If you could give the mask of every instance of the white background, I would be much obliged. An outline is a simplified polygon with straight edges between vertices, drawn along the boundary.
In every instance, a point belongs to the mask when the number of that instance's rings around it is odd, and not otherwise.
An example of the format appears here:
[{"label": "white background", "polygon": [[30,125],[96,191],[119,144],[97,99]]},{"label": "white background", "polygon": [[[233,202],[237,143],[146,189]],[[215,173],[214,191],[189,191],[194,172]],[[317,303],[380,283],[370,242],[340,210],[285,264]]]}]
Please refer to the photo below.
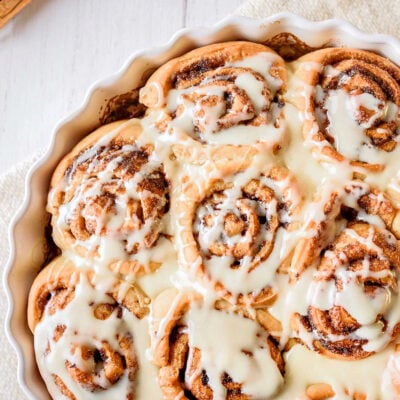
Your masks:
[{"label": "white background", "polygon": [[181,28],[213,24],[234,11],[241,1],[237,0],[34,0],[0,31],[0,174],[4,173],[14,164],[28,157],[49,144],[51,133],[57,122],[79,106],[92,83],[117,71],[133,51],[141,48],[162,44],[168,40],[175,31]]}]

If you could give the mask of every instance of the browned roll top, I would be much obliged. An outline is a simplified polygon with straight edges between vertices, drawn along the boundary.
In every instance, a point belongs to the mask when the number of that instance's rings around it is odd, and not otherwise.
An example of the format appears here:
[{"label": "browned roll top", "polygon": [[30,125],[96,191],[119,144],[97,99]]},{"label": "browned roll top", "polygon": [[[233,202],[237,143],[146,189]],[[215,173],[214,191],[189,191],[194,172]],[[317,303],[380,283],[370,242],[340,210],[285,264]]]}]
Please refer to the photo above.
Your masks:
[{"label": "browned roll top", "polygon": [[[214,268],[228,268],[232,270],[240,270],[249,275],[269,257],[274,248],[277,232],[281,226],[286,232],[294,228],[294,220],[300,209],[302,197],[296,181],[291,173],[284,167],[273,166],[254,177],[250,177],[238,187],[230,178],[213,180],[207,183],[206,188],[201,189],[196,185],[189,184],[186,188],[184,198],[178,205],[178,211],[182,217],[179,221],[182,246],[183,262],[186,268],[193,269],[197,276],[212,283],[217,292],[235,302],[253,304],[252,305],[269,303],[274,295],[270,287],[233,295],[230,289],[213,275]],[[288,260],[285,259],[270,267],[277,269]],[[222,265],[217,264],[221,260]]]},{"label": "browned roll top", "polygon": [[[101,184],[100,193],[94,195],[82,196],[81,201],[76,204],[76,208],[70,211],[68,222],[71,235],[77,240],[87,240],[93,235],[106,235],[111,233],[106,225],[108,214],[116,214],[117,201],[118,197],[126,193],[126,188],[124,184],[133,179],[148,163],[152,148],[148,147],[127,150],[122,143],[112,140],[109,146],[101,146],[93,156],[87,158],[83,161],[75,162],[83,155],[79,155],[71,162],[71,166],[66,172],[65,177],[68,186],[76,188],[81,185],[83,193],[90,191],[101,173],[106,171],[110,163],[116,164],[110,179]],[[160,169],[154,169],[137,183],[137,192],[139,199],[129,198],[125,208],[126,215],[124,223],[119,230],[121,235],[127,234],[131,231],[141,229],[148,219],[153,219],[155,227],[144,236],[144,245],[149,248],[154,244],[158,237],[157,223],[169,208],[166,199],[160,203],[159,199],[166,198],[168,191],[168,184],[164,172]],[[75,192],[66,190],[63,202],[67,203],[73,199]],[[126,249],[128,253],[134,254],[142,244],[136,242],[134,245]],[[145,192],[150,195],[143,195]]]},{"label": "browned roll top", "polygon": [[[52,357],[51,353],[56,350],[59,342],[64,335],[69,335],[66,341],[68,346],[63,354],[65,356],[64,367],[72,381],[84,390],[90,392],[102,392],[114,387],[123,376],[127,375],[126,400],[134,400],[136,388],[136,376],[138,368],[133,338],[130,332],[126,329],[115,332],[115,341],[101,340],[85,331],[83,325],[82,330],[71,332],[68,319],[60,317],[55,326],[51,326],[45,353],[41,355],[44,359]],[[77,288],[85,279],[88,285],[95,287],[91,281],[94,275],[92,270],[79,270],[72,262],[65,258],[58,257],[44,269],[40,273],[33,283],[29,297],[28,320],[31,331],[35,332],[37,325],[47,318],[62,312],[78,296]],[[124,308],[141,320],[149,311],[148,307],[150,300],[138,287],[132,285],[127,289],[121,290],[121,283],[117,278],[107,291],[106,296],[106,302],[92,301],[84,306],[90,307],[93,319],[107,321],[112,315],[121,321]],[[70,385],[50,369],[51,376],[55,384],[63,395],[70,400],[78,400]]]},{"label": "browned roll top", "polygon": [[[141,249],[149,249],[155,245],[161,233],[161,220],[169,209],[169,183],[162,164],[150,160],[154,150],[153,144],[136,145],[136,139],[141,133],[141,127],[137,124],[122,128],[124,120],[105,126],[97,130],[83,140],[64,158],[55,171],[52,181],[52,192],[49,197],[48,208],[52,215],[55,243],[63,249],[71,249],[81,256],[98,257],[101,237],[119,240],[122,244],[127,257],[133,256]],[[132,233],[138,233],[139,240],[131,240]]]},{"label": "browned roll top", "polygon": [[[295,331],[299,332],[299,325],[312,336],[312,347],[317,351],[332,358],[347,359],[361,359],[373,354],[375,350],[368,348],[369,338],[359,333],[359,329],[372,324],[380,329],[381,334],[387,337],[386,344],[395,339],[400,331],[400,322],[393,321],[390,327],[386,311],[391,307],[392,296],[398,292],[398,275],[400,271],[400,257],[399,230],[397,220],[398,212],[385,194],[374,188],[370,188],[366,184],[354,181],[346,186],[342,194],[333,193],[326,204],[322,205],[325,215],[324,219],[318,222],[310,221],[309,228],[315,232],[313,236],[300,241],[296,248],[292,263],[292,279],[298,280],[306,269],[314,265],[318,266],[313,276],[312,291],[313,298],[308,306],[307,315],[296,315],[294,319]],[[364,315],[365,321],[359,321],[352,313],[352,300],[347,297],[356,293],[359,297],[361,292],[369,302],[389,297],[384,304],[376,303],[376,313],[373,317]],[[336,301],[343,291],[347,300],[346,305]],[[325,300],[329,291],[329,298],[335,297],[335,302],[326,307]],[[372,215],[383,222],[383,226],[375,224]]]},{"label": "browned roll top", "polygon": [[[206,133],[216,133],[224,129],[239,125],[248,125],[257,126],[269,124],[279,126],[279,110],[272,111],[273,102],[277,109],[284,104],[281,95],[286,87],[286,72],[283,59],[271,49],[260,44],[245,42],[232,42],[202,47],[170,61],[159,68],[150,78],[141,92],[140,99],[142,103],[151,108],[164,108],[168,116],[157,126],[163,133],[169,130],[169,123],[184,114],[187,107],[194,108],[192,120],[194,132],[187,132],[200,142],[207,142],[207,138],[202,135]],[[250,67],[244,65],[240,66],[235,64],[244,61],[248,57],[256,56],[262,53],[268,53],[271,57],[271,66],[265,61],[265,71],[280,84],[278,88],[271,87],[270,82],[259,72]],[[242,76],[250,76],[255,81],[261,85],[260,96],[263,99],[261,109],[257,108],[249,92],[240,85],[236,80]],[[168,94],[173,90],[183,91],[180,94],[180,104],[174,109],[166,109]],[[216,120],[211,124],[209,120]]]},{"label": "browned roll top", "polygon": [[[187,325],[183,320],[185,315],[193,304],[202,301],[200,295],[193,293],[178,294],[173,288],[163,292],[155,299],[153,307],[153,340],[155,340],[154,363],[160,367],[158,378],[165,400],[181,399],[214,400],[214,393],[209,384],[209,378],[205,369],[201,367],[202,363],[202,351],[195,347],[191,348],[189,341],[189,336]],[[225,400],[250,400],[254,398],[242,392],[242,384],[234,381],[226,371],[220,377],[222,386],[226,389]],[[282,374],[284,370],[284,360],[277,344],[271,337],[267,335],[265,344],[272,358],[276,363]],[[232,311],[232,305],[222,300],[216,300],[214,307],[221,312]],[[246,318],[250,318],[249,314],[244,310],[235,309],[235,312]],[[155,339],[161,329],[162,336]],[[160,322],[160,318],[167,318],[167,321]],[[249,357],[253,356],[251,352],[247,352]]]},{"label": "browned roll top", "polygon": [[[315,142],[328,141],[329,145],[315,150],[337,161],[343,161],[347,158],[337,150],[335,139],[329,131],[332,115],[330,116],[326,107],[326,102],[331,91],[343,90],[350,96],[369,94],[380,102],[377,110],[371,109],[365,104],[358,105],[352,117],[359,126],[364,127],[365,141],[363,145],[370,145],[386,152],[391,152],[396,148],[398,141],[398,128],[400,119],[398,109],[393,115],[389,115],[387,108],[388,102],[392,102],[395,106],[400,107],[400,68],[390,61],[374,53],[361,50],[345,48],[328,48],[309,53],[298,60],[299,69],[296,74],[307,84],[320,90],[309,95],[309,104],[306,113],[311,113],[312,117],[306,116],[303,132],[306,137],[314,130],[311,122],[316,121],[318,125],[318,132],[310,134]],[[373,171],[378,171],[382,169],[383,165],[365,160],[351,159],[350,165],[364,167]],[[301,63],[315,62],[317,66],[303,69]],[[342,118],[335,113],[334,118]]]},{"label": "browned roll top", "polygon": [[[343,279],[354,279],[357,284],[361,286],[368,297],[373,298],[381,291],[397,292],[397,280],[395,271],[400,271],[399,245],[387,240],[387,233],[383,230],[361,223],[349,224],[348,229],[355,233],[360,239],[354,237],[347,231],[342,231],[329,248],[331,254],[323,256],[319,265],[315,281],[334,281],[338,291],[342,290],[343,284]],[[309,305],[308,316],[302,320],[307,327],[313,331],[321,339],[314,343],[318,351],[324,354],[332,355],[342,358],[353,358],[357,359],[369,356],[372,352],[364,350],[363,346],[367,344],[369,340],[357,338],[357,330],[363,326],[344,307],[336,305],[327,310],[322,310],[317,307]],[[386,259],[378,259],[377,250],[368,248],[362,241],[370,236],[372,241],[382,251]],[[350,273],[344,278],[335,274],[336,269],[344,266]],[[378,314],[375,321],[384,327],[388,324],[383,315]],[[329,341],[329,335],[345,337],[341,340]],[[400,331],[400,325],[394,328],[393,337]],[[365,272],[365,260],[368,260],[368,270]]]}]

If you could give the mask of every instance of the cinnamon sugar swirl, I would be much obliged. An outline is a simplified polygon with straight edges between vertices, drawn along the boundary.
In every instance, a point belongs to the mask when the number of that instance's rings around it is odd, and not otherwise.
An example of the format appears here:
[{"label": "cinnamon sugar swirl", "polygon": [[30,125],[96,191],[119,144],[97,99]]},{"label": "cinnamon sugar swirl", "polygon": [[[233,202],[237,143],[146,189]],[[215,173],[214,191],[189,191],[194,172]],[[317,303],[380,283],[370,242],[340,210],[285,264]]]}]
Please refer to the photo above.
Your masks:
[{"label": "cinnamon sugar swirl", "polygon": [[398,135],[400,96],[400,68],[387,59],[373,53],[361,50],[342,48],[321,49],[308,54],[295,61],[295,74],[305,85],[299,88],[298,99],[304,118],[303,133],[305,140],[320,159],[326,162],[348,162],[351,166],[364,168],[370,171],[380,171],[385,167],[386,155],[395,149],[399,141]]},{"label": "cinnamon sugar swirl", "polygon": [[56,259],[40,273],[34,282],[30,293],[28,315],[29,327],[35,335],[35,346],[40,371],[52,396],[56,398],[78,399],[115,398],[131,400],[135,399],[139,363],[135,348],[135,333],[131,331],[132,320],[144,318],[148,313],[150,299],[138,288],[117,280],[106,287],[99,284],[91,271],[78,270],[72,262],[61,257]]},{"label": "cinnamon sugar swirl", "polygon": [[329,187],[324,189],[313,211],[314,216],[307,228],[307,237],[298,243],[292,262],[292,276],[294,280],[298,279],[305,269],[317,265],[312,281],[308,289],[307,301],[308,305],[306,315],[296,314],[294,319],[295,329],[301,339],[312,348],[321,353],[333,358],[352,359],[363,358],[383,349],[396,338],[400,330],[400,301],[398,297],[398,285],[400,269],[400,245],[397,239],[400,233],[398,223],[399,211],[395,209],[385,194],[361,182],[354,181],[347,184],[342,189],[331,191]]},{"label": "cinnamon sugar swirl", "polygon": [[[230,400],[268,398],[278,390],[283,381],[284,362],[277,345],[264,329],[230,305],[225,308],[223,302],[217,300],[211,304],[205,304],[201,296],[191,292],[178,293],[174,288],[160,294],[153,305],[152,322],[152,353],[156,364],[160,366],[159,381],[165,399],[172,400],[177,398],[186,399],[195,398],[201,400],[223,398]],[[270,382],[267,386],[263,381],[267,376]],[[234,331],[243,333],[235,336]]]},{"label": "cinnamon sugar swirl", "polygon": [[208,282],[219,294],[237,303],[250,304],[255,307],[269,303],[275,298],[271,285],[275,272],[284,267],[287,260],[284,256],[284,242],[289,232],[293,229],[301,207],[302,197],[295,178],[286,168],[274,165],[260,168],[260,161],[254,165],[243,165],[243,170],[234,171],[220,179],[209,180],[203,187],[200,183],[186,179],[178,206],[178,242],[180,261],[184,268],[195,274],[200,280]]},{"label": "cinnamon sugar swirl", "polygon": [[131,272],[139,275],[158,267],[161,262],[151,259],[149,250],[166,240],[163,236],[163,219],[169,209],[169,182],[162,163],[154,152],[154,144],[145,140],[143,146],[136,143],[143,135],[143,128],[138,120],[132,120],[128,122],[119,121],[100,128],[84,139],[60,163],[53,176],[47,209],[52,215],[53,237],[56,243],[61,249],[70,250],[83,257],[89,257],[108,262],[113,269],[131,270]]},{"label": "cinnamon sugar swirl", "polygon": [[[199,143],[210,145],[245,145],[263,142],[273,153],[279,150],[285,138],[285,127],[282,110],[284,104],[282,95],[286,89],[287,73],[283,59],[271,49],[260,44],[245,42],[231,42],[202,47],[170,61],[157,70],[150,78],[140,93],[140,100],[151,109],[161,110],[162,114],[157,123],[160,133],[171,136],[175,144],[175,150],[178,156],[187,158],[194,149],[202,148]],[[246,135],[242,134],[246,127]]]}]

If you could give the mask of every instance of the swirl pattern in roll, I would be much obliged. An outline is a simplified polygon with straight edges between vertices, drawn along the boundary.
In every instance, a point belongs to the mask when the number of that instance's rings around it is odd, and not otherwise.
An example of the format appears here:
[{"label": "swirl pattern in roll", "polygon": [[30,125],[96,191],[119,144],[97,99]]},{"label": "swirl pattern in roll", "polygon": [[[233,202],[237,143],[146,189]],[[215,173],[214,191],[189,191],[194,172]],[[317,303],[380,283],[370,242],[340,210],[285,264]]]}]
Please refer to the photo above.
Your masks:
[{"label": "swirl pattern in roll", "polygon": [[[315,50],[293,62],[286,61],[265,45],[246,42],[231,42],[202,47],[165,63],[139,88],[129,94],[112,97],[98,123],[124,118],[138,117],[105,125],[83,138],[61,161],[53,175],[48,201],[53,238],[58,248],[48,254],[47,260],[61,253],[34,281],[29,302],[28,321],[32,330],[38,367],[53,399],[194,399],[201,400],[298,399],[320,400],[331,398],[355,400],[399,398],[400,271],[399,70],[392,62],[369,51],[346,48]],[[130,115],[132,103],[142,113]],[[114,109],[116,99],[125,104]]]},{"label": "swirl pattern in roll", "polygon": [[58,257],[42,271],[34,282],[30,293],[28,315],[29,327],[35,335],[35,350],[40,372],[53,398],[82,399],[116,398],[131,400],[135,399],[136,377],[139,366],[135,350],[132,320],[143,318],[148,312],[149,298],[138,288],[121,281],[114,281],[104,292],[104,285],[101,290],[96,289],[95,278],[92,271],[78,270],[73,263],[63,257]]},{"label": "swirl pattern in roll", "polygon": [[234,302],[250,304],[254,306],[269,302],[274,296],[269,284],[275,273],[286,260],[282,253],[285,236],[293,227],[297,215],[301,207],[302,197],[296,181],[292,174],[283,167],[272,165],[261,170],[248,165],[245,171],[236,171],[220,179],[214,179],[206,182],[204,186],[198,182],[188,181],[185,187],[180,201],[177,207],[179,216],[178,225],[179,254],[181,263],[187,271],[192,272],[206,284],[210,284],[218,293]]},{"label": "swirl pattern in roll", "polygon": [[166,63],[153,74],[141,91],[140,98],[141,102],[151,109],[161,109],[165,111],[165,117],[159,125],[161,132],[170,134],[180,130],[197,141],[209,144],[246,144],[260,141],[269,143],[274,150],[278,150],[283,134],[281,124],[283,100],[281,96],[285,89],[287,80],[284,60],[276,53],[264,45],[247,42],[231,42],[202,47]]},{"label": "swirl pattern in roll", "polygon": [[[278,347],[265,330],[247,316],[223,301],[217,301],[212,304],[205,303],[199,294],[192,292],[179,292],[175,289],[168,289],[160,294],[155,300],[152,308],[151,325],[152,354],[155,363],[160,367],[158,380],[166,400],[187,399],[210,400],[214,398],[230,400],[268,398],[276,392],[283,382],[284,362]],[[232,335],[236,331],[241,331],[241,335]],[[267,376],[269,381],[267,386],[264,382]]]},{"label": "swirl pattern in roll", "polygon": [[137,119],[127,122],[121,121],[101,127],[81,141],[59,164],[53,176],[48,201],[48,209],[52,215],[53,236],[56,243],[61,249],[71,250],[82,257],[98,259],[105,263],[109,263],[138,274],[154,269],[160,264],[149,258],[149,249],[154,248],[162,235],[162,220],[169,208],[169,183],[162,163],[154,153],[154,145],[147,143],[140,144],[136,142],[143,137],[143,127]]},{"label": "swirl pattern in roll", "polygon": [[356,49],[342,48],[330,48],[320,50],[307,54],[296,61],[296,75],[302,83],[298,89],[298,102],[302,111],[304,120],[303,133],[307,143],[321,160],[327,162],[343,162],[372,171],[379,171],[384,168],[386,155],[394,151],[399,142],[400,68],[387,59],[371,52]]},{"label": "swirl pattern in roll", "polygon": [[398,290],[400,267],[400,251],[398,218],[399,212],[395,209],[386,195],[362,182],[352,181],[341,189],[324,188],[317,202],[311,206],[313,213],[305,238],[299,242],[292,260],[292,280],[298,280],[307,268],[317,266],[307,294],[308,309],[306,315],[297,315],[294,319],[294,325],[298,335],[309,347],[332,358],[349,359],[361,359],[381,350],[397,337],[400,330],[400,314],[396,311],[400,305]]}]

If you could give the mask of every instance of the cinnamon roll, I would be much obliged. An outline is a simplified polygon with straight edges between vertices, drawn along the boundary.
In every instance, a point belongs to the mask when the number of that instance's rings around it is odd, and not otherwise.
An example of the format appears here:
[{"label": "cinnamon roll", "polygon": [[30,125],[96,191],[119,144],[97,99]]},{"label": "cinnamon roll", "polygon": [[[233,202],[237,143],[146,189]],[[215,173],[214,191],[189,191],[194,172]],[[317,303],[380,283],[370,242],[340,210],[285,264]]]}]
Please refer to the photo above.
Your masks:
[{"label": "cinnamon roll", "polygon": [[201,400],[218,398],[223,399],[250,399],[269,398],[278,391],[283,382],[282,376],[284,367],[283,359],[277,345],[264,329],[255,322],[232,307],[218,307],[219,302],[205,303],[201,296],[193,292],[179,292],[175,289],[170,289],[163,292],[155,299],[152,309],[151,339],[153,360],[160,368],[158,379],[165,399],[196,399]]},{"label": "cinnamon roll", "polygon": [[163,219],[169,209],[169,183],[163,164],[154,152],[154,144],[147,140],[140,121],[132,120],[128,122],[119,121],[100,128],[82,140],[59,164],[53,176],[48,201],[48,210],[52,215],[53,239],[62,250],[72,251],[82,257],[100,260],[103,264],[139,275],[157,268],[160,264],[160,260],[151,259],[149,250],[161,244],[168,245],[163,230]]},{"label": "cinnamon roll", "polygon": [[343,359],[361,359],[381,350],[397,336],[400,331],[400,316],[396,310],[400,307],[400,297],[398,293],[398,286],[400,267],[400,231],[398,223],[399,213],[393,206],[387,195],[362,182],[352,181],[344,186],[342,190],[328,186],[323,189],[317,202],[311,205],[311,220],[306,228],[305,237],[298,244],[292,259],[291,276],[294,281],[299,280],[306,269],[316,267],[315,271],[309,286],[307,297],[307,309],[304,314],[296,313],[293,323],[298,336],[311,348],[329,357]]},{"label": "cinnamon roll", "polygon": [[176,135],[179,142],[184,137],[186,147],[179,144],[174,147],[178,154],[185,156],[192,146],[198,149],[197,143],[220,145],[228,145],[253,144],[257,142],[267,143],[273,151],[278,151],[284,136],[284,129],[282,121],[282,109],[283,105],[282,94],[285,90],[287,81],[285,65],[283,59],[271,49],[263,45],[249,42],[230,42],[211,45],[196,49],[161,66],[150,78],[140,93],[140,101],[151,109],[163,110],[164,116],[157,124],[160,131],[165,134]]},{"label": "cinnamon roll", "polygon": [[131,400],[135,399],[136,377],[139,366],[134,345],[135,337],[132,329],[135,320],[142,319],[148,312],[149,298],[138,288],[125,282],[116,280],[105,289],[104,284],[99,291],[95,284],[96,278],[91,270],[78,270],[73,263],[63,257],[59,257],[41,271],[32,286],[29,297],[28,320],[29,326],[35,337],[35,350],[39,369],[50,393],[54,399],[63,398],[74,400],[79,399],[114,398]]},{"label": "cinnamon roll", "polygon": [[296,61],[296,75],[302,83],[298,89],[298,103],[302,111],[304,120],[303,129],[304,138],[318,158],[325,162],[342,162],[371,171],[379,171],[384,168],[387,155],[395,150],[399,141],[400,68],[387,59],[368,51],[346,48],[328,48],[309,53]]},{"label": "cinnamon roll", "polygon": [[143,80],[152,73],[145,86],[112,98],[99,114],[100,128],[85,137],[58,165],[52,178],[47,208],[51,215],[49,247],[59,247],[46,260],[60,254],[34,281],[29,298],[28,323],[33,334],[38,368],[53,399],[177,400],[334,399],[362,400],[400,398],[400,292],[400,146],[400,68],[387,59],[366,50],[335,48],[316,50],[289,33],[281,33],[263,44],[240,41],[203,46],[144,73]]},{"label": "cinnamon roll", "polygon": [[213,179],[205,183],[204,187],[198,182],[189,181],[184,185],[181,198],[178,204],[178,252],[181,264],[185,270],[191,272],[206,285],[211,285],[211,289],[233,302],[244,304],[250,304],[254,307],[269,304],[275,298],[270,283],[276,271],[288,260],[289,252],[285,252],[284,246],[286,238],[293,228],[301,206],[302,198],[294,176],[285,167],[264,165],[260,169],[244,165],[245,171],[237,171],[220,179]]}]

